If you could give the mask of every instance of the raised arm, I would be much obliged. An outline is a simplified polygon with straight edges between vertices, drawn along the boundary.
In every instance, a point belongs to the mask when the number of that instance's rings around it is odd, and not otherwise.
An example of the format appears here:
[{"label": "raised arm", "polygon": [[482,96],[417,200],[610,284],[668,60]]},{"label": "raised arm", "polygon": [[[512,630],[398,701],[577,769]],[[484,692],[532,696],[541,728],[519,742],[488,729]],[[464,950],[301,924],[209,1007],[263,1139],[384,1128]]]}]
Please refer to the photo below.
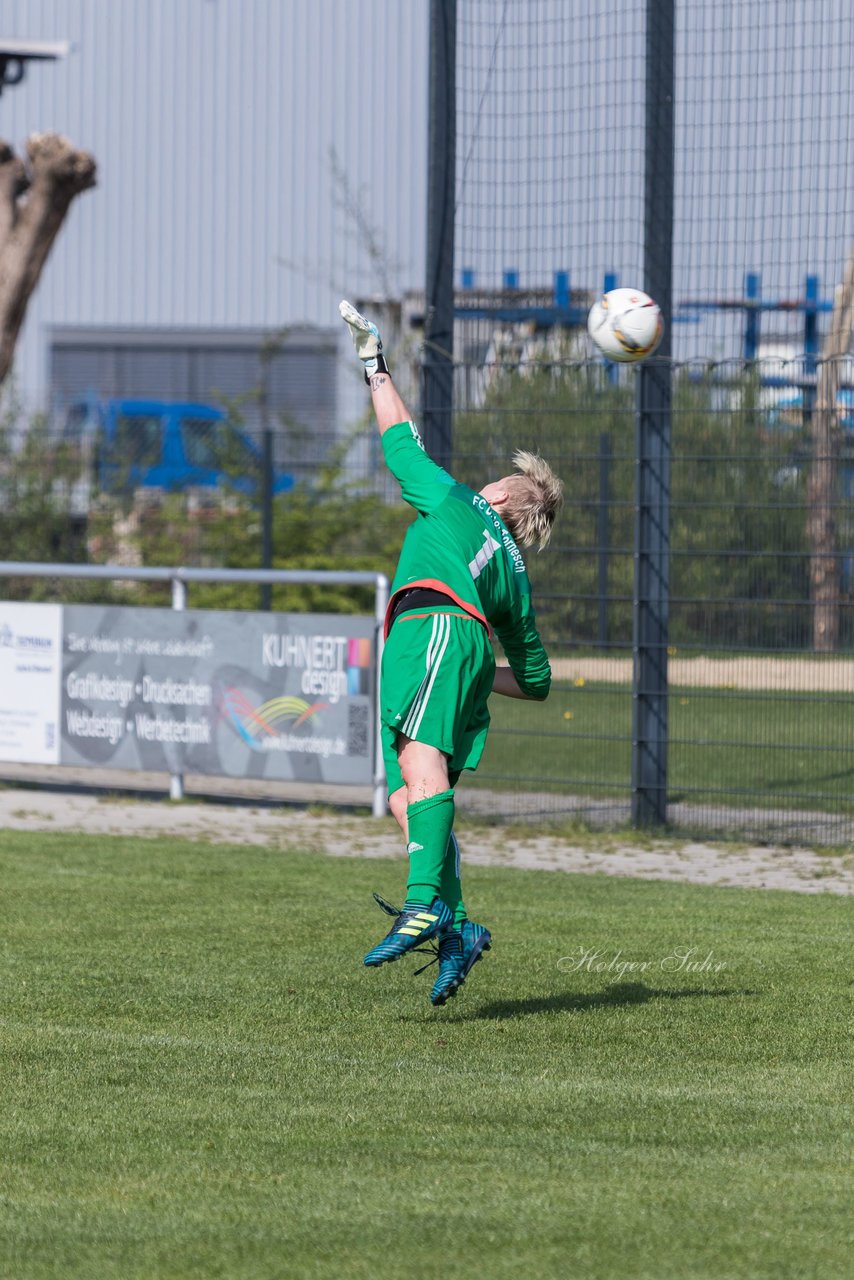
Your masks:
[{"label": "raised arm", "polygon": [[365,380],[369,386],[385,459],[390,470],[400,484],[403,498],[418,511],[426,515],[441,506],[456,481],[428,457],[417,429],[404,402],[395,387],[383,354],[382,341],[376,325],[366,319],[348,302],[342,301],[339,307],[340,314],[347,324],[359,358],[363,363]]},{"label": "raised arm", "polygon": [[339,306],[339,312],[347,324],[359,358],[363,362],[366,382],[370,388],[373,406],[380,435],[398,423],[411,421],[411,415],[394,385],[383,354],[382,340],[376,325],[369,321],[347,301],[342,301]]},{"label": "raised arm", "polygon": [[391,427],[399,423],[411,420],[409,412],[401,398],[388,372],[378,372],[368,378],[371,396],[380,436]]}]

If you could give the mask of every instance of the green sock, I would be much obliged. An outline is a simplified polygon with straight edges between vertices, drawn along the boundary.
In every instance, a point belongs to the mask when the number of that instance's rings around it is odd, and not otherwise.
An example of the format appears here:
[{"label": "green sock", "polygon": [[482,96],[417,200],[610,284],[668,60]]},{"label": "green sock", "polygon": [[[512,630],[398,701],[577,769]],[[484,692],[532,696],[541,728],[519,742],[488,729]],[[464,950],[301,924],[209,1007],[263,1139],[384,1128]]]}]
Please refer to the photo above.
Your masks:
[{"label": "green sock", "polygon": [[410,866],[405,905],[429,905],[436,896],[440,896],[443,864],[454,820],[454,791],[450,789],[407,806],[407,811]]},{"label": "green sock", "polygon": [[454,927],[459,928],[468,919],[462,896],[461,885],[460,850],[455,834],[451,830],[443,864],[440,885],[441,898],[454,914]]}]

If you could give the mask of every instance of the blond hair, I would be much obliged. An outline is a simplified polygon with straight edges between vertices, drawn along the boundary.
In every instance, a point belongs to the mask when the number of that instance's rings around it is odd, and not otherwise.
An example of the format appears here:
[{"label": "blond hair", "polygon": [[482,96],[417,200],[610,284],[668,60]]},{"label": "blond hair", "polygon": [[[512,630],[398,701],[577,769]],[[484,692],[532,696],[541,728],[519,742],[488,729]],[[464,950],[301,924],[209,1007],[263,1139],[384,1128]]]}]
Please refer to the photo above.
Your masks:
[{"label": "blond hair", "polygon": [[508,498],[501,508],[501,515],[516,540],[526,547],[536,544],[541,551],[549,541],[556,516],[563,503],[563,484],[541,456],[524,450],[517,450],[511,459],[518,472],[508,477]]}]

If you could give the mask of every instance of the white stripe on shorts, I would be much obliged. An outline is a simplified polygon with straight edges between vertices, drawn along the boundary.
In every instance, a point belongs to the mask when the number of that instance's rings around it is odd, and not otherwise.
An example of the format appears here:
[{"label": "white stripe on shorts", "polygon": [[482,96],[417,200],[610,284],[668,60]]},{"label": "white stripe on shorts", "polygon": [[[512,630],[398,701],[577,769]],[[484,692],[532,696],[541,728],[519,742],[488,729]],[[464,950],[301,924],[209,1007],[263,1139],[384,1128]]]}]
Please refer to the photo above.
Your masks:
[{"label": "white stripe on shorts", "polygon": [[426,654],[426,668],[425,675],[413,700],[406,720],[399,730],[404,736],[409,736],[408,731],[421,699],[425,692],[429,680],[431,663],[435,648],[436,648],[439,630],[439,620],[442,615],[433,615],[432,631]]},{"label": "white stripe on shorts", "polygon": [[438,642],[440,646],[438,654],[434,654],[433,665],[430,669],[430,680],[421,700],[421,706],[414,725],[407,737],[415,737],[421,726],[435,681],[435,677],[439,676],[439,668],[451,638],[451,620],[447,613],[437,613],[439,624]]},{"label": "white stripe on shorts", "polygon": [[451,636],[451,620],[447,613],[435,613],[433,617],[433,627],[426,657],[426,674],[420,686],[401,732],[407,737],[414,737],[421,726],[434,684]]}]

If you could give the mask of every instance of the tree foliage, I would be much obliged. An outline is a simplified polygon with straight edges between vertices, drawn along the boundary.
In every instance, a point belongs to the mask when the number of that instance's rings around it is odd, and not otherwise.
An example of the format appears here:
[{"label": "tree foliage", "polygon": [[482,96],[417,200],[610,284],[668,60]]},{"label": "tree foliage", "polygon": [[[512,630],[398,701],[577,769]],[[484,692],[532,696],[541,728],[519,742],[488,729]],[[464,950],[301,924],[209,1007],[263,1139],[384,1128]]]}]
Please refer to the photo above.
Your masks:
[{"label": "tree foliage", "polygon": [[[49,436],[45,419],[38,415],[22,430],[21,410],[13,391],[7,388],[0,413],[0,539],[3,559],[8,561],[74,563],[86,561],[86,548],[81,526],[70,517],[70,494],[78,463],[66,446],[55,447]],[[37,600],[51,598],[57,584],[45,579],[26,580],[16,578],[3,581],[3,598]]]}]

